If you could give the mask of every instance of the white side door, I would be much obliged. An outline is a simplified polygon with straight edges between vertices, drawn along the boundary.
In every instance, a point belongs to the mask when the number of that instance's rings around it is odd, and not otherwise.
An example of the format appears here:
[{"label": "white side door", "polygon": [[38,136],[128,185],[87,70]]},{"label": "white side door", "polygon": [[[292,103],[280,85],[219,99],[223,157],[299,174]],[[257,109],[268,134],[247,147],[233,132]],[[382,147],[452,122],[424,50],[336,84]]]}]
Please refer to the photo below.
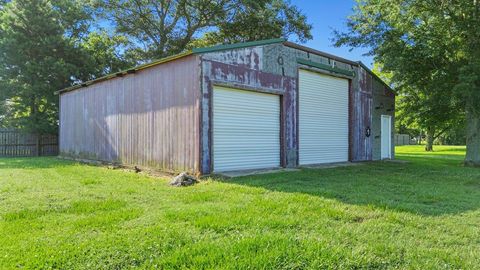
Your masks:
[{"label": "white side door", "polygon": [[381,118],[381,159],[391,159],[391,145],[392,147],[391,140],[392,135],[391,124],[391,116],[387,115],[382,115]]}]

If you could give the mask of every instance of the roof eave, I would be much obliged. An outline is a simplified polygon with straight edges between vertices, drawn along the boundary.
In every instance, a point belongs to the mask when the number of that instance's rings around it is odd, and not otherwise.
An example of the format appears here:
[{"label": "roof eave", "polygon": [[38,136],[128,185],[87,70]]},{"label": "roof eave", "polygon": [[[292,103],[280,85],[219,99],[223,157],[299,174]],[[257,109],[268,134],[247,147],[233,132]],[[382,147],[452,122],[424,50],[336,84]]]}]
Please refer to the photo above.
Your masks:
[{"label": "roof eave", "polygon": [[301,50],[308,52],[328,58],[341,62],[348,64],[357,66],[358,64],[357,62],[353,61],[340,57],[327,53],[317,50],[298,44],[291,42],[287,41],[283,43],[283,44],[288,47]]},{"label": "roof eave", "polygon": [[395,91],[377,75],[364,64],[364,63],[360,61],[356,62],[364,69],[379,81],[390,91],[391,91],[392,94],[396,96],[397,95]]},{"label": "roof eave", "polygon": [[282,44],[288,47],[298,49],[322,56],[344,63],[356,66],[360,66],[382,83],[390,91],[395,95],[396,95],[395,91],[387,84],[375,74],[365,65],[360,61],[356,62],[330,54],[288,41],[282,38],[274,38],[276,39],[271,39],[256,41],[232,44],[220,45],[203,48],[195,48],[189,51],[164,58],[126,70],[104,76],[96,79],[81,83],[72,86],[55,92],[55,94],[60,94],[72,91],[80,88],[89,86],[95,83],[108,80],[113,78],[120,77],[154,66],[179,59],[191,55],[237,49],[274,44]]},{"label": "roof eave", "polygon": [[77,84],[70,87],[59,90],[53,93],[57,95],[75,90],[84,87],[86,87],[99,82],[108,80],[117,77],[122,77],[129,74],[135,73],[138,71],[154,66],[179,59],[188,56],[195,54],[191,50],[186,52],[182,53],[163,58],[149,63],[137,66],[133,68],[114,73],[103,76],[96,79]]},{"label": "roof eave", "polygon": [[218,45],[210,47],[202,48],[196,48],[192,49],[192,52],[196,54],[215,52],[227,50],[245,48],[250,47],[267,45],[271,44],[282,43],[286,42],[286,39],[282,38],[274,38],[276,39],[271,39],[256,41],[247,42],[231,44],[226,44]]}]

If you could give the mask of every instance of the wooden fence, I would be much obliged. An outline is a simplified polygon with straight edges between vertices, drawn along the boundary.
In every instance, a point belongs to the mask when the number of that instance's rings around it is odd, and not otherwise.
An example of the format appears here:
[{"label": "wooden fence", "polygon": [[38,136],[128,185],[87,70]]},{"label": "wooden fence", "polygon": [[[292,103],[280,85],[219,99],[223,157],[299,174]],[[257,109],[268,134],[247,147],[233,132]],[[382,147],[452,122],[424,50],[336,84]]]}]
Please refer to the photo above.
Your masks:
[{"label": "wooden fence", "polygon": [[0,157],[18,157],[41,156],[54,156],[58,155],[58,136],[50,134],[39,135],[35,134],[21,132],[17,130],[0,129]]}]

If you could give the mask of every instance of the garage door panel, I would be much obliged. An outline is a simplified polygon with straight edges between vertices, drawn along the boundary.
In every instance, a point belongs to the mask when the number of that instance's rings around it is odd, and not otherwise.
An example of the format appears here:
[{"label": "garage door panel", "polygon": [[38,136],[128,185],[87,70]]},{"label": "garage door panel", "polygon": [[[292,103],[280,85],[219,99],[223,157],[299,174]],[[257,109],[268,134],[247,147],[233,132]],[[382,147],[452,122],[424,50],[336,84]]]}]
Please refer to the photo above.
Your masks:
[{"label": "garage door panel", "polygon": [[348,161],[348,80],[302,70],[299,73],[299,160],[301,165],[315,164]]},{"label": "garage door panel", "polygon": [[221,87],[215,87],[213,99],[213,164],[215,172],[219,172],[250,169],[267,168],[280,167],[280,96],[255,92]]},{"label": "garage door panel", "polygon": [[227,133],[229,132],[233,132],[234,129],[251,130],[257,131],[260,132],[264,131],[265,132],[269,132],[270,127],[269,126],[273,125],[277,125],[277,123],[273,121],[264,121],[263,122],[261,118],[256,118],[255,120],[259,122],[261,122],[268,126],[260,126],[256,127],[250,126],[252,121],[253,121],[253,116],[251,121],[237,121],[237,119],[233,118],[229,120],[216,121],[217,124],[222,126],[231,128],[233,130],[221,130],[218,132],[223,132]]}]

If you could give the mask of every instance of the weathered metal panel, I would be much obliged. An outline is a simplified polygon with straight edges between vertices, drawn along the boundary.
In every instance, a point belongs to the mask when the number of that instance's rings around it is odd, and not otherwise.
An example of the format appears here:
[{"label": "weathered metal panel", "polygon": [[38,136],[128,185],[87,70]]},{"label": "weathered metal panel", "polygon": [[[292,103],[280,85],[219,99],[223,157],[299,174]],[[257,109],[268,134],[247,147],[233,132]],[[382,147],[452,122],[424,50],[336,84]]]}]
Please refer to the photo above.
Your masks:
[{"label": "weathered metal panel", "polygon": [[326,57],[297,49],[285,46],[281,44],[274,44],[265,46],[264,45],[263,66],[264,67],[261,71],[276,74],[292,77],[297,77],[298,67],[297,59],[306,59],[315,62],[328,65],[332,64],[330,60]]},{"label": "weathered metal panel", "polygon": [[[268,42],[253,47],[237,46],[233,49],[203,52],[200,56],[183,55],[174,61],[138,70],[135,75],[121,73],[125,77],[106,80],[72,92],[62,94],[60,120],[60,148],[65,149],[64,154],[71,154],[80,157],[154,167],[166,170],[176,170],[183,169],[205,173],[212,172],[212,140],[212,90],[214,85],[277,94],[281,101],[281,166],[292,167],[298,166],[298,70],[306,67],[296,62],[299,58],[349,71],[356,71],[356,77],[347,76],[350,81],[349,111],[350,123],[349,142],[351,160],[362,160],[379,159],[379,127],[380,113],[394,115],[394,96],[391,90],[361,64],[310,49],[286,43]],[[313,71],[335,76],[339,75],[310,67]],[[366,137],[366,129],[371,126],[371,137]],[[72,118],[80,124],[72,124]]]},{"label": "weathered metal panel", "polygon": [[192,55],[193,51],[187,51],[182,53],[181,53],[160,59],[154,61],[149,63],[143,64],[139,66],[118,72],[114,73],[92,80],[73,85],[73,86],[60,90],[55,92],[55,94],[59,94],[71,91],[97,83],[121,76],[126,76],[124,75],[130,74],[158,65]]},{"label": "weathered metal panel", "polygon": [[[381,160],[381,115],[388,115],[392,116],[391,123],[392,136],[391,141],[394,142],[395,126],[395,95],[381,82],[374,78],[372,78],[372,88],[373,96],[372,103],[373,101],[372,110],[372,135],[373,139],[372,146],[372,160]],[[391,155],[393,159],[395,155],[394,143],[392,143]]]},{"label": "weathered metal panel", "polygon": [[358,69],[351,95],[351,117],[350,121],[351,135],[350,156],[352,161],[363,161],[372,160],[372,143],[373,139],[372,132],[372,117],[371,113],[372,105],[372,78],[364,69]]},{"label": "weathered metal panel", "polygon": [[[282,106],[281,111],[281,151],[282,166],[289,167],[298,167],[298,69],[305,66],[298,64],[297,59],[301,58],[318,63],[333,66],[347,70],[355,70],[351,62],[344,62],[329,58],[324,55],[317,54],[312,51],[306,51],[277,43],[247,48],[202,54],[202,104],[201,153],[202,173],[210,173],[212,169],[212,152],[211,148],[212,136],[211,131],[212,121],[211,102],[213,85],[219,85],[223,86],[270,93],[281,95]],[[326,71],[312,68],[313,71],[326,73]]]},{"label": "weathered metal panel", "polygon": [[206,54],[202,58],[229,65],[236,66],[249,69],[258,70],[263,70],[263,63],[260,58],[263,54],[263,47],[249,47],[233,50],[229,50]]},{"label": "weathered metal panel", "polygon": [[[213,86],[216,85],[275,94],[282,96],[282,116],[281,147],[282,151],[281,156],[282,165],[289,167],[295,167],[297,163],[297,137],[296,132],[297,128],[296,123],[296,90],[297,82],[296,78],[270,73],[263,72],[258,70],[259,66],[249,64],[251,59],[259,59],[260,64],[263,60],[262,50],[252,50],[257,54],[250,57],[238,56],[238,54],[228,54],[234,58],[232,61],[223,59],[224,53],[219,53],[223,56],[218,56],[217,53],[207,54],[202,57],[202,124],[201,136],[202,160],[202,173],[206,174],[212,172],[212,117],[212,94]],[[246,54],[250,55],[251,51],[240,49]],[[222,62],[215,61],[222,58]]]},{"label": "weathered metal panel", "polygon": [[192,172],[199,172],[200,149],[199,142],[200,85],[199,62],[197,56],[189,56],[142,70],[136,73],[101,82],[61,95],[60,122],[60,147],[61,155],[154,168],[169,171],[177,171],[184,170]]}]

